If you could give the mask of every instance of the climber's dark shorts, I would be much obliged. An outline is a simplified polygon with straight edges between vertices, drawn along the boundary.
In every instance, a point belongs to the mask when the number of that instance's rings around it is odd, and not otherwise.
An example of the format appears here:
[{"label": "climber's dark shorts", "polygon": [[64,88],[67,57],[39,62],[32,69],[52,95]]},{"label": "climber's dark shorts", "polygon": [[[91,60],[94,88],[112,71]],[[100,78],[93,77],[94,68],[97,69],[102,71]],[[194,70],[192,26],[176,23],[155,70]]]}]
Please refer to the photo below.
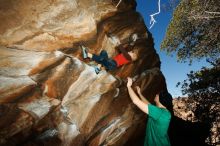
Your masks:
[{"label": "climber's dark shorts", "polygon": [[99,55],[93,54],[92,60],[93,60],[98,63],[102,65],[107,69],[105,70],[113,70],[117,68],[117,64],[113,59],[109,58],[108,59],[108,55],[106,51],[104,50],[102,50]]}]

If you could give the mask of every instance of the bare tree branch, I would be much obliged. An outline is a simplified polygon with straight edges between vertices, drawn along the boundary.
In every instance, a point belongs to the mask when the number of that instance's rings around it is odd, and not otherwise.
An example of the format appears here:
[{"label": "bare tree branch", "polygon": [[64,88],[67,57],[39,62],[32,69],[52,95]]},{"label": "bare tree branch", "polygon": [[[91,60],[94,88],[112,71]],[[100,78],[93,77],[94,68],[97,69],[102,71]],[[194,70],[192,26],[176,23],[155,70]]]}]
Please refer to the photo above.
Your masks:
[{"label": "bare tree branch", "polygon": [[220,15],[220,12],[216,12],[204,11],[207,13],[212,14],[216,14]]},{"label": "bare tree branch", "polygon": [[194,20],[203,19],[207,19],[207,20],[216,18],[220,18],[220,16],[206,16],[194,15],[195,16],[191,16],[190,15],[189,20]]},{"label": "bare tree branch", "polygon": [[116,6],[116,8],[119,6],[122,1],[123,0],[120,0]]}]

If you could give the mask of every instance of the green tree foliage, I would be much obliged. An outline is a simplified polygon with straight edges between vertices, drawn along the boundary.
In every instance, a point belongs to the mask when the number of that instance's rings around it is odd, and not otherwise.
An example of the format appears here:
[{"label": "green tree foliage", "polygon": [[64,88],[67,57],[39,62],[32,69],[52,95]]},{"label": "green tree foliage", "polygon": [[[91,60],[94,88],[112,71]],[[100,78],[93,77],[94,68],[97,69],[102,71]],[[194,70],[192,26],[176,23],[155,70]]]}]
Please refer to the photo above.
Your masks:
[{"label": "green tree foliage", "polygon": [[[212,64],[212,68],[207,68],[203,67],[200,71],[192,71],[187,75],[188,79],[184,80],[182,83],[178,83],[179,86],[182,86],[182,90],[183,94],[188,94],[189,104],[187,105],[194,113],[196,118],[201,122],[212,123],[212,127],[217,124],[217,131],[219,130],[220,110],[220,4],[219,0],[181,0],[174,12],[173,17],[169,26],[167,30],[165,38],[161,45],[161,49],[166,51],[169,54],[173,53],[177,53],[177,57],[178,61],[188,61],[192,62],[193,59],[198,59],[206,58],[208,62]],[[219,143],[220,138],[218,133],[210,133],[210,137],[208,139],[208,144],[215,144]]]},{"label": "green tree foliage", "polygon": [[[189,104],[188,102],[188,107],[194,112],[195,116],[199,121],[208,123],[212,123],[216,125],[218,129],[220,128],[218,122],[219,124],[220,116],[220,80],[220,59],[218,59],[218,60],[214,62],[209,62],[214,66],[210,68],[203,68],[199,71],[191,71],[188,75],[187,73],[188,78],[181,83],[177,83],[179,84],[177,86],[181,85],[182,87],[183,94],[188,94]],[[218,135],[214,134],[211,133],[209,139],[208,137],[209,144],[217,144],[217,139],[219,138],[210,138],[214,136],[220,136],[217,134]]]},{"label": "green tree foliage", "polygon": [[180,0],[167,0],[165,4],[161,4],[161,7],[162,11],[167,12],[167,11],[171,11],[171,12],[175,9],[178,4],[179,4]]},{"label": "green tree foliage", "polygon": [[166,51],[169,54],[173,53],[177,53],[178,61],[185,61],[189,60],[190,62],[194,59],[210,58],[215,59],[219,58],[220,54],[220,4],[219,0],[182,0],[179,4],[174,12],[173,18],[170,23],[167,30],[165,38],[161,45],[161,49]]}]

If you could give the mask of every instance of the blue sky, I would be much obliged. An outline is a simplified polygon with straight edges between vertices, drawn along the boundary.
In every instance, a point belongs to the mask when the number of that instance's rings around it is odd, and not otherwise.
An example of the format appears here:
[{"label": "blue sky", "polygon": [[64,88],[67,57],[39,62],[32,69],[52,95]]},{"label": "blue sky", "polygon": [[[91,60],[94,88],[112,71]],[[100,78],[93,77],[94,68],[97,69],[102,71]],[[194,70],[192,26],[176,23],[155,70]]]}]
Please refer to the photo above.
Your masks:
[{"label": "blue sky", "polygon": [[[157,15],[153,18],[157,21],[151,29],[149,29],[150,25],[150,15],[154,13],[158,12],[158,0],[136,0],[137,2],[137,11],[140,12],[143,18],[147,27],[152,34],[154,39],[155,46],[154,46],[158,53],[160,57],[161,62],[161,70],[163,73],[166,79],[167,85],[169,91],[172,95],[174,97],[182,96],[181,89],[176,87],[177,82],[182,81],[187,78],[187,73],[188,73],[192,70],[199,70],[202,66],[206,66],[209,64],[204,61],[205,60],[198,62],[199,61],[192,62],[194,63],[190,66],[186,63],[178,63],[175,55],[172,56],[174,57],[168,56],[167,57],[166,52],[160,50],[160,44],[165,36],[166,30],[170,21],[172,18],[172,11],[165,11],[161,9],[161,13]],[[168,2],[168,0],[161,0],[161,5]]]}]

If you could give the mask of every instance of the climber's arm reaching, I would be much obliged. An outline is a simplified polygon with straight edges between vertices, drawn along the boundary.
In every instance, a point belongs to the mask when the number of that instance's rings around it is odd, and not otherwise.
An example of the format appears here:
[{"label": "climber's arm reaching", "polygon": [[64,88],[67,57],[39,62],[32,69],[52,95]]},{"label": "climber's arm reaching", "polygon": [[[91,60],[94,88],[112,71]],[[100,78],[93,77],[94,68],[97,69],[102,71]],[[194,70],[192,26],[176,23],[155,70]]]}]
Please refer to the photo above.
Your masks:
[{"label": "climber's arm reaching", "polygon": [[131,98],[133,103],[140,109],[144,112],[148,114],[148,103],[145,103],[141,100],[139,98],[134,91],[131,86],[132,86],[132,79],[128,77],[128,79],[127,86],[130,97]]}]

